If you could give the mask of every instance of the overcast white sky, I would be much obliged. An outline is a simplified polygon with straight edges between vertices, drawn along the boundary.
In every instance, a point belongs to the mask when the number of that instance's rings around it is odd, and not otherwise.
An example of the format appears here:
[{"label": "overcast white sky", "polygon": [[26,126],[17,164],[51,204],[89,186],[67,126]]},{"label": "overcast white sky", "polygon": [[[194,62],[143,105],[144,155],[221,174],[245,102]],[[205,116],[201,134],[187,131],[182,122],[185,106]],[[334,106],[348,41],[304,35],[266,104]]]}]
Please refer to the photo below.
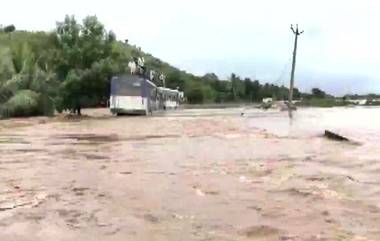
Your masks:
[{"label": "overcast white sky", "polygon": [[232,71],[243,77],[255,77],[260,80],[280,84],[288,84],[291,56],[293,45],[293,37],[289,27],[291,23],[298,23],[305,33],[300,37],[296,76],[296,85],[305,91],[313,87],[320,87],[334,94],[341,94],[349,92],[380,92],[380,75],[377,70],[380,62],[380,0],[320,0],[316,1],[296,0],[189,0],[185,1],[175,0],[109,0],[105,1],[75,0],[3,0],[1,6],[0,25],[15,24],[17,29],[36,30],[54,30],[56,20],[61,22],[66,14],[74,14],[79,20],[88,15],[97,15],[100,21],[104,23],[107,29],[113,30],[120,39],[128,38],[132,44],[140,46],[146,51],[180,68],[198,75],[213,71],[225,79]]}]

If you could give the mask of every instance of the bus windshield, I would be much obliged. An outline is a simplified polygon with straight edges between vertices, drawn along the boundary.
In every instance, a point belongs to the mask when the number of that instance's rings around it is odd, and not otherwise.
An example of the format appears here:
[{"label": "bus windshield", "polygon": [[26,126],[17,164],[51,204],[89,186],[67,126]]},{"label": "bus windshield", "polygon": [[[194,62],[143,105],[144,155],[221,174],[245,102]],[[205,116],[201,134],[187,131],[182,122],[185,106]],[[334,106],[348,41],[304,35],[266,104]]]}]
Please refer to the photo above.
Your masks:
[{"label": "bus windshield", "polygon": [[141,93],[142,88],[142,84],[140,79],[127,76],[128,77],[114,77],[111,82],[111,95],[122,96],[141,96],[142,92]]}]

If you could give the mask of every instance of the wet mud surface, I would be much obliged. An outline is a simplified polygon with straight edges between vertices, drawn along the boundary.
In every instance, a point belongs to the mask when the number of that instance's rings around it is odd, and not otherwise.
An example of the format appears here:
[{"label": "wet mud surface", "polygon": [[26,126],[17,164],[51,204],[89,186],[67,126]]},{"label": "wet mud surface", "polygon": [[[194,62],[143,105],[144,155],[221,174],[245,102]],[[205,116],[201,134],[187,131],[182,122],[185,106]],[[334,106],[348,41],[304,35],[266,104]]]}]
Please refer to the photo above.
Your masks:
[{"label": "wet mud surface", "polygon": [[232,114],[204,116],[181,115],[177,114],[152,117],[116,117],[86,118],[79,120],[38,120],[34,119],[18,120],[16,126],[7,121],[0,124],[0,240],[210,240],[307,240],[311,241],[334,240],[380,240],[380,163],[373,148],[365,145],[352,145],[326,140],[319,136],[283,137],[257,128],[251,123],[260,120]]}]

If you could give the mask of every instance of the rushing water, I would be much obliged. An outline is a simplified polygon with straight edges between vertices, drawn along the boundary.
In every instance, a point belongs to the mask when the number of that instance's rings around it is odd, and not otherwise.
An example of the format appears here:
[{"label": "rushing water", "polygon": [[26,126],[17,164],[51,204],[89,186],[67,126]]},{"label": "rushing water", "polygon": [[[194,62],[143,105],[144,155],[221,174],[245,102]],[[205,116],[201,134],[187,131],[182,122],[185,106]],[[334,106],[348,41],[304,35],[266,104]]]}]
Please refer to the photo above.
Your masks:
[{"label": "rushing water", "polygon": [[241,108],[211,109],[188,109],[180,111],[167,112],[159,114],[167,116],[178,117],[211,116],[240,116],[243,118],[247,118],[251,127],[256,128],[264,129],[279,136],[287,137],[313,137],[323,135],[325,130],[329,130],[338,133],[363,144],[380,142],[380,107],[347,107],[325,108],[300,108],[294,112],[294,118],[290,120],[286,111],[271,110],[265,111],[255,108],[243,107]]},{"label": "rushing water", "polygon": [[336,132],[356,141],[362,142],[363,144],[380,141],[380,108],[376,107],[362,107],[340,108],[302,108],[296,111],[292,120],[289,120],[287,112],[272,112],[265,115],[258,115],[255,113],[250,113],[247,115],[251,118],[250,123],[251,126],[265,129],[280,136],[314,136],[322,135],[325,129]]},{"label": "rushing water", "polygon": [[[380,239],[380,169],[378,141],[380,132],[377,123],[380,108],[361,108],[299,109],[290,123],[286,112],[245,108],[182,110],[155,114],[151,117],[111,117],[108,110],[84,110],[92,117],[75,120],[58,120],[43,122],[33,118],[9,121],[1,124],[24,125],[23,127],[2,128],[0,138],[0,201],[0,236],[5,240],[78,240],[244,240],[320,240],[374,241]],[[356,145],[332,141],[320,137],[325,129],[340,132],[350,138],[360,139],[363,145]]]}]

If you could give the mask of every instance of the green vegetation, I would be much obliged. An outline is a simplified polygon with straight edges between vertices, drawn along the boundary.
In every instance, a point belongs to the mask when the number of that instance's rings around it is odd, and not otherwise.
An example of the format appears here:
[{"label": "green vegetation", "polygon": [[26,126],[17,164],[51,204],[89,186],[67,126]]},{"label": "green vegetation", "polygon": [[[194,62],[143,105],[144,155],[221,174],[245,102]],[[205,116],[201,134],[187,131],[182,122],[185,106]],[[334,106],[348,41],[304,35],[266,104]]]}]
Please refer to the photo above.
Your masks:
[{"label": "green vegetation", "polygon": [[337,98],[333,96],[327,94],[322,90],[318,88],[314,88],[311,90],[311,94],[302,94],[302,99],[301,101],[296,103],[297,106],[314,107],[331,107],[346,106],[351,104],[352,103],[348,102],[343,98]]},{"label": "green vegetation", "polygon": [[25,116],[36,115],[40,114],[41,115],[43,114],[39,108],[40,100],[40,94],[37,93],[31,90],[20,90],[7,101],[2,107],[2,115],[5,116]]},{"label": "green vegetation", "polygon": [[[127,73],[128,62],[134,57],[144,57],[146,68],[155,70],[166,75],[166,86],[170,88],[178,88],[184,91],[188,103],[194,104],[213,103],[241,103],[260,102],[264,98],[270,97],[276,100],[286,100],[288,96],[288,89],[283,86],[278,86],[271,84],[263,84],[258,81],[247,78],[243,79],[232,73],[228,79],[219,79],[214,73],[209,73],[203,76],[196,76],[178,69],[163,61],[143,51],[139,48],[122,41],[118,41],[114,33],[106,30],[105,26],[94,16],[86,17],[80,24],[73,16],[66,16],[62,22],[58,22],[54,31],[50,32],[30,32],[17,30],[13,24],[0,29],[0,117],[40,115],[53,115],[55,110],[60,111],[67,110],[81,115],[81,108],[104,105],[109,97],[110,85],[110,80],[113,75]],[[312,95],[318,98],[318,103],[313,99],[305,104],[319,104],[321,98],[325,98],[326,94],[318,91]],[[293,98],[298,99],[305,95],[295,89]],[[325,99],[323,105],[327,105]]]},{"label": "green vegetation", "polygon": [[[57,82],[53,70],[49,69],[49,64],[47,60],[43,58],[47,54],[43,47],[38,45],[43,44],[47,35],[43,33],[29,34],[22,32],[14,32],[12,40],[6,36],[8,35],[0,34],[0,101],[0,114],[2,117],[15,116],[20,116],[39,115],[44,114],[48,115],[53,113],[53,99]],[[36,53],[40,53],[39,57]],[[37,52],[37,47],[40,47]],[[49,107],[51,109],[44,109]]]},{"label": "green vegetation", "polygon": [[54,35],[54,45],[56,53],[55,58],[53,61],[56,73],[59,79],[58,91],[59,95],[56,102],[58,110],[75,110],[79,115],[81,112],[81,108],[90,105],[95,105],[108,96],[107,90],[109,85],[108,81],[113,74],[121,72],[120,59],[121,52],[116,48],[115,35],[111,32],[107,32],[102,24],[93,16],[85,18],[82,24],[78,24],[74,18],[67,16],[63,22],[57,24],[56,32]]},{"label": "green vegetation", "polygon": [[14,26],[6,27],[0,33],[0,112],[1,117],[16,116],[45,115],[52,115],[56,108],[58,111],[67,110],[75,111],[79,114],[82,107],[97,105],[108,96],[109,80],[112,75],[124,71],[128,59],[126,51],[115,39],[115,35],[111,32],[106,32],[103,25],[94,17],[88,17],[84,19],[82,24],[78,24],[74,18],[67,16],[63,22],[58,23],[55,32],[35,32],[15,31]]},{"label": "green vegetation", "polygon": [[308,99],[304,99],[300,102],[295,104],[298,106],[319,107],[325,107],[323,108],[329,107],[346,106],[350,104],[349,102],[346,102],[341,99],[333,98],[312,98]]}]

